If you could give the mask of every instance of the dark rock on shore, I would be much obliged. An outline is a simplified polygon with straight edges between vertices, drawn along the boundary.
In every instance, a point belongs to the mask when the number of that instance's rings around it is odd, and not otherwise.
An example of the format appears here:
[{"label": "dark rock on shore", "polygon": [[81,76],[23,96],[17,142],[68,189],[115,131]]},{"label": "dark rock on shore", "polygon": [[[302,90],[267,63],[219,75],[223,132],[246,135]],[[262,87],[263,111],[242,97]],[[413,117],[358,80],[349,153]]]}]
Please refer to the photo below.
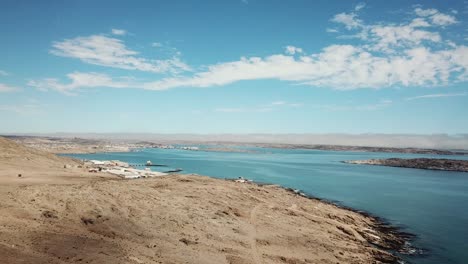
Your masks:
[{"label": "dark rock on shore", "polygon": [[468,152],[460,151],[456,151],[436,149],[416,148],[408,148],[386,147],[360,146],[334,145],[320,145],[298,144],[256,144],[257,147],[277,148],[288,149],[308,149],[330,151],[343,151],[366,152],[373,152],[396,153],[426,154],[435,155],[468,155]]},{"label": "dark rock on shore", "polygon": [[387,159],[373,159],[365,160],[343,161],[346,163],[385,166],[397,167],[412,168],[434,170],[456,171],[463,172],[468,172],[468,160],[441,159],[421,158],[410,159],[392,158]]}]

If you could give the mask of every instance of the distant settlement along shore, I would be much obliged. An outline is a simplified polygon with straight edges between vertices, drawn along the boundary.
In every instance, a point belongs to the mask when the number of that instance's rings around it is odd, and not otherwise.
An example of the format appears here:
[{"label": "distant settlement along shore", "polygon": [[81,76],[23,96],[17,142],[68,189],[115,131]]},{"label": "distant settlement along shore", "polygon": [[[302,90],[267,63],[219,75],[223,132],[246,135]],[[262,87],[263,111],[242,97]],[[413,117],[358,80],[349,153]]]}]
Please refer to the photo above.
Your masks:
[{"label": "distant settlement along shore", "polygon": [[[468,151],[418,148],[373,147],[369,146],[322,145],[304,144],[288,144],[266,143],[216,142],[175,141],[165,142],[141,141],[124,141],[112,140],[112,141],[97,139],[72,138],[50,137],[25,136],[5,136],[8,138],[24,145],[34,148],[54,153],[87,153],[110,152],[127,152],[143,148],[175,148],[171,145],[185,145],[185,147],[177,147],[186,150],[206,151],[215,152],[236,152],[255,153],[255,151],[236,148],[233,146],[250,146],[264,148],[299,149],[321,150],[328,151],[343,151],[366,152],[402,153],[417,154],[440,155],[468,155]],[[193,145],[205,144],[208,148],[198,148]]]}]

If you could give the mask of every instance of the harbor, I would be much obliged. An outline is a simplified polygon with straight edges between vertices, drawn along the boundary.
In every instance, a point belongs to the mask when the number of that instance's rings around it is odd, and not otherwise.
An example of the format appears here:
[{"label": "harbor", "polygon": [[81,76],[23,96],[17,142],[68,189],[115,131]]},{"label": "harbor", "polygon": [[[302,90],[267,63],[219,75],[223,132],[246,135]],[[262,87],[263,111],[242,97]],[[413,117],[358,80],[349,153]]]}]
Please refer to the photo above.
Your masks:
[{"label": "harbor", "polygon": [[[146,178],[155,177],[166,176],[171,173],[175,173],[183,171],[181,168],[171,169],[161,172],[157,171],[153,171],[150,167],[168,167],[167,165],[159,164],[154,164],[150,161],[148,161],[144,164],[131,164],[117,160],[85,160],[84,163],[85,166],[88,170],[88,172],[103,172],[112,174],[120,177],[126,179],[131,179]],[[138,169],[135,167],[147,167],[144,169]]]}]

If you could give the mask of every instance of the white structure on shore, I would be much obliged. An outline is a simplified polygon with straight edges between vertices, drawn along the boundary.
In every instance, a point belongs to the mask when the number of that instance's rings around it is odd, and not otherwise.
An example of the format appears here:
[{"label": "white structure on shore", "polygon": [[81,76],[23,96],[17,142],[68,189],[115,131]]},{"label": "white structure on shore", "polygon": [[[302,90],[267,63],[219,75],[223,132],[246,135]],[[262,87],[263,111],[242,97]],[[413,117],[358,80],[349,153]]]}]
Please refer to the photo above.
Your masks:
[{"label": "white structure on shore", "polygon": [[[131,168],[129,164],[121,161],[116,160],[106,161],[90,160],[86,165],[90,167],[89,170],[91,172],[98,172],[96,171],[107,172],[112,174],[127,179],[131,179],[152,177],[156,177],[168,175],[165,173],[152,171],[148,168],[144,170],[137,169]],[[147,166],[149,162],[151,165],[151,161],[148,161]]]}]

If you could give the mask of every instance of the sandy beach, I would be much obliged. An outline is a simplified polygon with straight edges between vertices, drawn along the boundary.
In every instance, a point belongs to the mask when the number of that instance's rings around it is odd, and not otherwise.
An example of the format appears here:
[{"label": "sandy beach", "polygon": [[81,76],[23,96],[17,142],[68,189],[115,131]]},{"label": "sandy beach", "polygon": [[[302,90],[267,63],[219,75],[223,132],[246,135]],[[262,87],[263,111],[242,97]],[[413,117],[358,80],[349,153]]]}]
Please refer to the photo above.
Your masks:
[{"label": "sandy beach", "polygon": [[193,175],[174,175],[147,179],[125,180],[105,174],[89,173],[76,161],[25,147],[0,138],[0,200],[0,257],[4,263],[238,263],[392,263],[398,259],[385,250],[399,248],[404,241],[392,232],[384,232],[379,222],[374,218],[321,201],[300,196],[279,186],[250,184]]}]

